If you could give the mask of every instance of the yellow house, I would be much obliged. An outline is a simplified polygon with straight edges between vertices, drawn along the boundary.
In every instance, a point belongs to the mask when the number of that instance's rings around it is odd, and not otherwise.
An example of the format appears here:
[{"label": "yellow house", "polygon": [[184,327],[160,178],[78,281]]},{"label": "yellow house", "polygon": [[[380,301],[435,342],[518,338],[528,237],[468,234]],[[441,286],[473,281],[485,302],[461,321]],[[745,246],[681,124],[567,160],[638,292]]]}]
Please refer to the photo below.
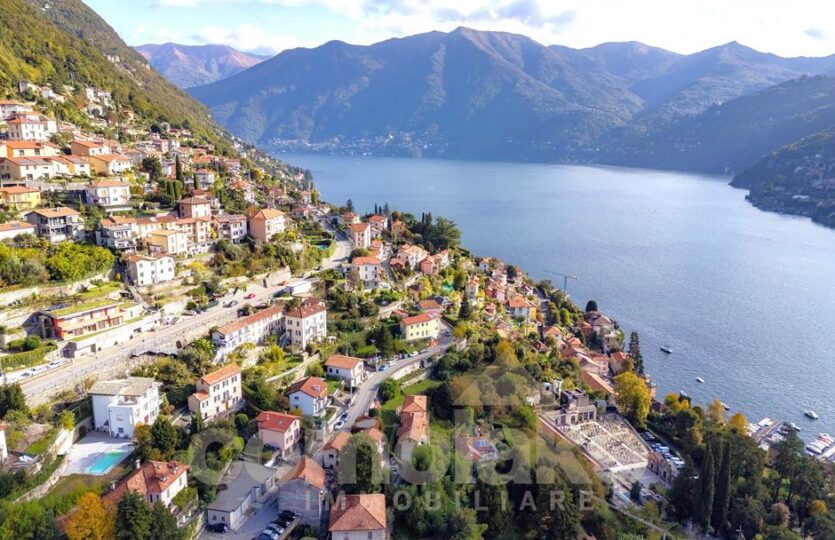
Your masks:
[{"label": "yellow house", "polygon": [[440,314],[431,313],[423,313],[411,317],[407,317],[401,320],[400,327],[403,340],[407,342],[422,339],[434,339],[438,337],[440,328]]},{"label": "yellow house", "polygon": [[32,209],[41,205],[41,195],[38,189],[22,186],[9,186],[0,188],[0,202],[7,207],[13,207],[19,210]]}]

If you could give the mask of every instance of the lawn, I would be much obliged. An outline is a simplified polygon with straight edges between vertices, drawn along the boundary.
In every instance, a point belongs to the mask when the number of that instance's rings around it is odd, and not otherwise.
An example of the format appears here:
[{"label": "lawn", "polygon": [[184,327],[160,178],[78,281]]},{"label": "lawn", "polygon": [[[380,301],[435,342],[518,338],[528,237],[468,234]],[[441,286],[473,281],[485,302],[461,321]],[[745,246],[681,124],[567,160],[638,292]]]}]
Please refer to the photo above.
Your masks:
[{"label": "lawn", "polygon": [[57,517],[71,510],[80,496],[91,491],[100,495],[109,489],[110,484],[121,480],[128,472],[124,465],[117,465],[110,473],[104,476],[95,476],[74,474],[60,479],[50,491],[40,500],[44,509],[53,510]]}]

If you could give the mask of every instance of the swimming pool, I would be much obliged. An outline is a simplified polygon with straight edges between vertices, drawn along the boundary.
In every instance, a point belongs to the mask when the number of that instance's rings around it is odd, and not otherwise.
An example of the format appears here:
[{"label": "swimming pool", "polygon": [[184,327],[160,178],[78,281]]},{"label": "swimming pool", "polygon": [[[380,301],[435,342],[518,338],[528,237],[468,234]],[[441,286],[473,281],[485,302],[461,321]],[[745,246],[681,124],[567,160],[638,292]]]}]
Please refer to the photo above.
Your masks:
[{"label": "swimming pool", "polygon": [[129,449],[112,451],[100,455],[91,465],[87,467],[87,474],[96,475],[104,475],[108,473],[130,453]]}]

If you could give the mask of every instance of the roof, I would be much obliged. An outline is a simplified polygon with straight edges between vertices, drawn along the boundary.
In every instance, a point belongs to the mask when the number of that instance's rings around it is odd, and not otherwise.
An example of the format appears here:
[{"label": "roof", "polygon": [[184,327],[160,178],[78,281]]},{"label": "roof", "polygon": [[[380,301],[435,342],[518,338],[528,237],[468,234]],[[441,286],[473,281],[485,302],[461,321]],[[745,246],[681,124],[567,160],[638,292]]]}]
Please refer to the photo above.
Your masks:
[{"label": "roof", "polygon": [[276,304],[246,317],[238,319],[235,321],[216,330],[220,335],[228,336],[250,325],[271,317],[279,315],[283,312],[284,307],[280,304]]},{"label": "roof", "polygon": [[161,384],[149,377],[129,377],[125,379],[102,381],[98,381],[88,390],[88,394],[93,395],[106,395],[141,396],[145,394],[150,387]]},{"label": "roof", "polygon": [[427,410],[427,396],[423,395],[406,395],[400,412],[409,413],[425,413]]},{"label": "roof", "polygon": [[96,156],[90,156],[91,158],[109,163],[115,161],[130,161],[129,157],[119,154],[104,154]]},{"label": "roof", "polygon": [[294,422],[298,422],[300,417],[289,414],[271,411],[263,411],[255,418],[259,429],[283,433],[290,429]]},{"label": "roof", "polygon": [[205,205],[211,205],[210,201],[203,197],[197,196],[189,197],[180,200],[178,204],[193,205],[198,205],[196,204]]},{"label": "roof", "polygon": [[40,190],[24,186],[10,186],[6,187],[0,188],[0,192],[4,192],[10,194],[38,193],[40,193]]},{"label": "roof", "polygon": [[385,216],[377,215],[373,215],[368,218],[369,223],[370,222],[382,222],[386,221],[387,218]]},{"label": "roof", "polygon": [[314,398],[318,397],[321,398],[328,396],[328,387],[326,382],[322,379],[318,377],[307,377],[292,384],[288,389],[287,393],[292,394],[298,392],[302,392]]},{"label": "roof", "polygon": [[386,529],[386,509],[385,496],[381,494],[360,494],[356,495],[348,495],[337,499],[331,509],[329,532],[349,531],[372,531]]},{"label": "roof", "polygon": [[34,231],[34,226],[26,222],[16,221],[12,221],[6,223],[0,224],[0,232],[7,232],[19,230],[22,233],[29,231]]},{"label": "roof", "polygon": [[46,147],[59,148],[58,146],[51,143],[47,143],[35,141],[24,141],[11,140],[1,143],[9,148],[16,149],[38,149]]},{"label": "roof", "polygon": [[101,142],[93,141],[73,140],[70,144],[77,144],[77,145],[89,148],[98,148],[103,146]]},{"label": "roof", "polygon": [[226,473],[221,480],[221,484],[227,488],[217,490],[217,496],[213,502],[208,505],[208,509],[223,512],[233,512],[240,507],[244,499],[252,493],[252,488],[256,486],[264,486],[268,484],[270,478],[274,477],[277,470],[251,461],[232,461]]},{"label": "roof", "polygon": [[361,431],[368,435],[372,440],[378,444],[382,442],[384,436],[382,432],[378,428],[372,427]]},{"label": "roof", "polygon": [[438,315],[434,313],[422,313],[417,315],[405,318],[401,321],[405,326],[416,324],[429,322],[438,318]]},{"label": "roof", "polygon": [[343,431],[338,431],[332,440],[323,447],[323,450],[333,449],[339,451],[349,442],[350,438],[350,433]]},{"label": "roof", "polygon": [[321,466],[308,456],[302,456],[301,460],[297,463],[295,467],[284,476],[281,481],[283,483],[294,480],[299,479],[319,489],[324,489],[325,483],[325,473]]},{"label": "roof", "polygon": [[168,258],[173,259],[170,255],[164,254],[151,254],[147,255],[139,254],[133,254],[124,258],[126,262],[136,263],[144,261],[150,262],[159,260],[164,258]]},{"label": "roof", "polygon": [[605,380],[597,374],[585,371],[581,371],[581,378],[589,387],[592,391],[605,393],[608,395],[615,395],[615,389]]},{"label": "roof", "polygon": [[185,235],[186,233],[182,231],[171,229],[158,229],[153,231],[148,234],[150,235],[173,236],[171,235],[181,234]]},{"label": "roof", "polygon": [[362,363],[361,359],[353,357],[335,354],[329,357],[325,363],[326,366],[336,368],[353,370],[358,365]]},{"label": "roof", "polygon": [[425,300],[419,302],[419,309],[423,311],[432,310],[442,310],[443,308],[437,301],[433,300]]},{"label": "roof", "polygon": [[210,397],[208,393],[204,391],[197,391],[192,394],[193,397],[199,401],[202,401],[207,399]]},{"label": "roof", "polygon": [[186,473],[188,466],[183,463],[175,461],[166,462],[154,461],[147,461],[117,485],[115,489],[105,497],[114,502],[121,500],[127,491],[132,491],[144,496],[150,493],[160,494],[173,484],[179,477]]},{"label": "roof", "polygon": [[103,180],[90,182],[90,187],[98,188],[99,187],[122,187],[129,188],[130,186],[129,182],[124,182],[117,180],[110,180],[107,179]]},{"label": "roof", "polygon": [[366,231],[369,227],[369,223],[352,223],[351,225],[350,223],[350,228],[355,232],[361,233]]},{"label": "roof", "polygon": [[326,311],[326,306],[324,302],[315,298],[305,298],[301,303],[299,307],[295,309],[286,311],[285,315],[289,317],[300,318],[304,318]]},{"label": "roof", "polygon": [[530,304],[525,298],[521,297],[513,297],[506,302],[510,308],[531,308]]},{"label": "roof", "polygon": [[352,260],[352,264],[357,265],[380,265],[380,261],[377,257],[364,256],[356,257]]},{"label": "roof", "polygon": [[246,216],[239,214],[225,214],[221,215],[212,216],[214,220],[219,223],[225,223],[246,222],[247,219]]},{"label": "roof", "polygon": [[231,363],[201,377],[201,381],[209,385],[213,385],[241,372],[240,368],[235,364]]},{"label": "roof", "polygon": [[271,208],[264,208],[252,214],[251,219],[262,220],[266,220],[278,218],[285,216],[284,212],[277,209]]}]

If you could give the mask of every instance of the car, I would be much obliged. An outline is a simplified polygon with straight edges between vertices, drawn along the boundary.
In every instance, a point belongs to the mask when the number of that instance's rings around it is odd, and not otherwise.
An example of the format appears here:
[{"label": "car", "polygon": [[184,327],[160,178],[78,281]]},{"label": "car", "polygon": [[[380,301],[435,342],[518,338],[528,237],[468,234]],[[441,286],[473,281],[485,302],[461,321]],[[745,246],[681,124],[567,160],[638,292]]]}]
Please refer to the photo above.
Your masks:
[{"label": "car", "polygon": [[274,532],[279,535],[283,533],[285,529],[277,524],[273,523],[272,523],[266,527],[265,530],[270,530]]},{"label": "car", "polygon": [[287,520],[293,520],[296,518],[296,514],[292,511],[288,510],[284,510],[279,513],[279,518]]},{"label": "car", "polygon": [[[275,520],[272,523],[276,524],[282,528],[286,530],[286,528],[296,519],[294,518],[287,519],[283,518],[279,518]],[[326,474],[328,474],[328,472],[326,469]],[[333,474],[332,472],[329,474]]]},{"label": "car", "polygon": [[380,366],[378,369],[379,372],[384,372],[388,367],[388,366],[384,364],[385,365]]},{"label": "car", "polygon": [[411,352],[409,356],[412,357],[414,357],[418,355],[419,354],[418,351],[415,351]]},{"label": "car", "polygon": [[225,304],[226,309],[227,308],[231,308],[236,306],[239,305],[239,302],[235,300],[234,300]]},{"label": "car", "polygon": [[343,420],[338,420],[335,425],[334,428],[335,430],[339,430],[343,428],[345,424],[345,421]]},{"label": "car", "polygon": [[206,527],[210,532],[221,533],[221,534],[229,532],[229,526],[225,523],[214,523],[216,524],[211,524]]},{"label": "car", "polygon": [[270,529],[264,529],[261,533],[261,537],[265,537],[270,539],[271,540],[277,540],[280,536],[280,534]]},{"label": "car", "polygon": [[192,310],[187,310],[183,312],[182,315],[187,316],[193,316],[197,314],[196,311]]},{"label": "car", "polygon": [[348,419],[349,414],[347,411],[340,415],[339,419],[344,421]]},{"label": "car", "polygon": [[245,296],[245,299],[254,299],[256,296],[256,294],[254,293],[250,293]]}]

